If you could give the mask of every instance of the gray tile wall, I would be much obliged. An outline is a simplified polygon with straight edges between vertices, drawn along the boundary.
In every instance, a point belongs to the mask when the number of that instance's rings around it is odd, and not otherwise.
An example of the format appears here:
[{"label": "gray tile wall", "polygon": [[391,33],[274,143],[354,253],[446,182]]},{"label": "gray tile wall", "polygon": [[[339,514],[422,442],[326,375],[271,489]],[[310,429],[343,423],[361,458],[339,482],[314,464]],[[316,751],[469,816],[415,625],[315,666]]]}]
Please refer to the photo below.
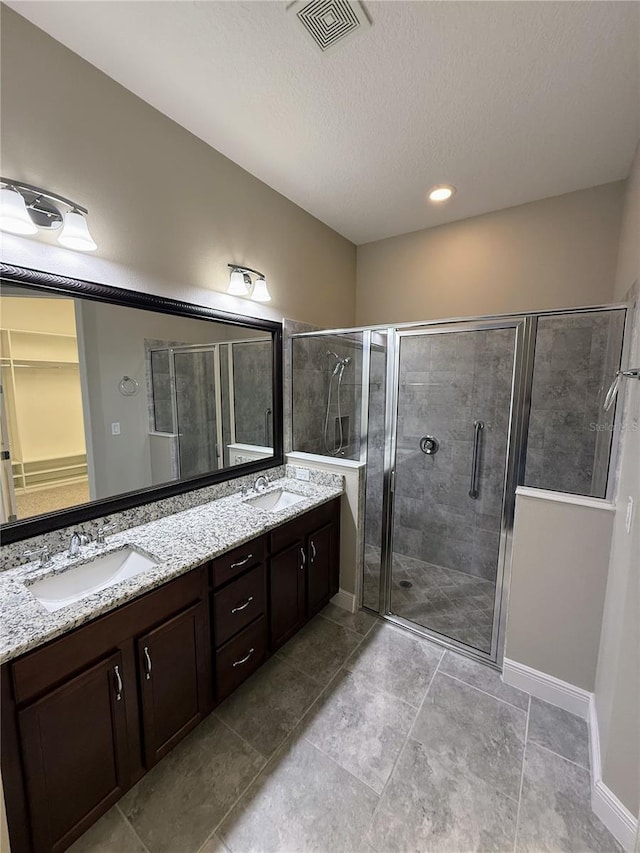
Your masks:
[{"label": "gray tile wall", "polygon": [[613,411],[604,414],[602,405],[608,386],[619,365],[624,325],[624,310],[543,317],[538,320],[526,465],[525,485],[545,489],[605,498],[612,433]]},{"label": "gray tile wall", "polygon": [[214,351],[176,353],[174,358],[176,390],[176,399],[179,439],[180,473],[182,478],[195,476],[217,470],[218,466],[216,450],[217,440],[216,413],[214,385]]},{"label": "gray tile wall", "polygon": [[[397,553],[494,581],[496,576],[506,455],[514,348],[514,329],[500,329],[403,338],[401,348],[400,388],[398,414],[394,549]],[[483,420],[479,474],[479,499],[469,498],[474,427],[475,419]],[[439,452],[431,457],[423,454],[419,447],[420,437],[434,435],[440,442]]]},{"label": "gray tile wall", "polygon": [[[360,459],[360,426],[362,383],[362,332],[351,335],[327,336],[300,338],[292,340],[292,368],[293,390],[292,410],[293,420],[293,450],[297,451],[329,455],[324,440],[324,428],[329,387],[336,359],[327,356],[327,351],[334,351],[341,357],[351,357],[351,362],[345,369],[340,393],[341,415],[348,418],[348,440],[340,456],[349,459]],[[330,450],[335,448],[335,423],[338,415],[337,394],[337,378],[333,378],[331,406],[329,410],[328,445]]]},{"label": "gray tile wall", "polygon": [[[272,446],[273,442],[272,357],[272,345],[270,340],[247,343],[233,343],[235,425],[237,442],[262,446]],[[271,411],[267,418],[267,410]]]}]

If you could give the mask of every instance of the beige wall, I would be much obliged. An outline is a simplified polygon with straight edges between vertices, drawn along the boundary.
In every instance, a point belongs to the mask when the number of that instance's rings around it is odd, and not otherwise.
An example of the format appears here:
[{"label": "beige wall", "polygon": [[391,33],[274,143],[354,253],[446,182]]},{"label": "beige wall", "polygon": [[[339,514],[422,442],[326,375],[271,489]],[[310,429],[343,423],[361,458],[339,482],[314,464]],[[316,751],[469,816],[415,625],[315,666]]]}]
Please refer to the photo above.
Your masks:
[{"label": "beige wall", "polygon": [[[1,63],[2,97],[1,174],[50,188],[89,207],[91,231],[99,247],[95,257],[43,244],[42,240],[3,236],[3,256],[6,261],[32,266],[259,316],[286,316],[324,326],[346,326],[354,323],[355,246],[167,118],[6,7],[1,6]],[[255,303],[221,296],[228,282],[227,262],[241,262],[265,272],[274,301],[266,310]]]},{"label": "beige wall", "polygon": [[607,564],[614,513],[610,509],[579,505],[518,494],[516,499],[511,582],[508,613],[505,657],[589,691],[594,691],[601,623],[607,579]]},{"label": "beige wall", "polygon": [[450,317],[513,312],[612,302],[616,258],[625,182],[617,182],[511,208],[434,228],[358,246],[357,265],[356,317],[358,324],[413,321]]},{"label": "beige wall", "polygon": [[[606,597],[596,681],[596,704],[598,715],[603,781],[636,817],[640,808],[640,483],[640,381],[625,380],[622,387],[625,397],[624,431],[622,436],[616,506]],[[640,280],[640,145],[638,146],[629,183],[620,246],[619,262],[616,277],[616,298],[622,299],[632,286]],[[640,309],[636,308],[636,325],[632,349],[628,359],[629,366],[640,367]],[[635,509],[631,531],[627,532],[625,522],[629,495],[634,499]]]}]

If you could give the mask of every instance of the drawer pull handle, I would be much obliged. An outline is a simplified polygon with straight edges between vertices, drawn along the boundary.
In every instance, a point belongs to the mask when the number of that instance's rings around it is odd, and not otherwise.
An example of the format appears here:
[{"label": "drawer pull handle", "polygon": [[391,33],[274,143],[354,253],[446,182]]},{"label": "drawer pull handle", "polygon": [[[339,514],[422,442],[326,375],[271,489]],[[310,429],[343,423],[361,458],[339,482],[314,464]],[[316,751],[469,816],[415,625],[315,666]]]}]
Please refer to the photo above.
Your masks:
[{"label": "drawer pull handle", "polygon": [[120,673],[118,664],[114,666],[114,671],[116,682],[116,701],[120,701],[122,697],[123,687],[122,679]]},{"label": "drawer pull handle", "polygon": [[145,676],[146,680],[150,680],[151,676],[152,668],[152,662],[150,657],[149,650],[146,645],[143,650],[145,657]]},{"label": "drawer pull handle", "polygon": [[237,612],[242,611],[253,601],[253,596],[249,596],[244,603],[233,608],[232,607],[231,613],[233,614]]},{"label": "drawer pull handle", "polygon": [[313,540],[310,541],[311,553],[311,562],[315,562],[314,561],[316,557],[316,549]]},{"label": "drawer pull handle", "polygon": [[239,660],[234,662],[232,666],[234,667],[242,665],[246,663],[250,658],[254,652],[254,648],[251,648],[248,653],[245,657]]},{"label": "drawer pull handle", "polygon": [[306,555],[305,551],[303,547],[300,548],[301,560],[301,570],[305,570],[304,569],[306,565]]},{"label": "drawer pull handle", "polygon": [[240,567],[244,565],[250,560],[253,558],[253,554],[249,554],[246,558],[237,562],[231,564],[231,568],[235,568]]}]

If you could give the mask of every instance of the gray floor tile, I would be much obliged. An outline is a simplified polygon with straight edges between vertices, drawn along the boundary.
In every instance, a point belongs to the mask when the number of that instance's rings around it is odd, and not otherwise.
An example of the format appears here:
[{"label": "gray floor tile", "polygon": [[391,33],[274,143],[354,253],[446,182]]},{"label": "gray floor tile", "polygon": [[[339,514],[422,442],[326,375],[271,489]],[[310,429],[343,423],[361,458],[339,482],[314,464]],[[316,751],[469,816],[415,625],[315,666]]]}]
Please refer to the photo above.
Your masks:
[{"label": "gray floor tile", "polygon": [[380,794],[390,775],[396,760],[416,715],[416,709],[390,694],[368,689],[363,682],[349,673],[342,673],[329,686],[301,727],[305,737],[313,744]]},{"label": "gray floor tile", "polygon": [[68,849],[74,853],[146,853],[144,846],[129,823],[124,819],[117,806],[114,806],[77,841]]},{"label": "gray floor tile", "polygon": [[424,853],[428,851],[451,851],[457,853],[472,851],[512,851],[515,835],[517,803],[498,793],[474,777],[459,773],[452,774],[420,743],[410,738],[405,746],[381,801],[366,840],[378,853]]},{"label": "gray floor tile", "polygon": [[604,853],[619,853],[621,848],[590,809],[590,780],[588,771],[530,742],[526,749],[522,793],[516,850],[537,853],[541,851],[566,851]]},{"label": "gray floor tile", "polygon": [[443,651],[433,643],[411,635],[386,623],[381,623],[371,630],[356,653],[346,662],[345,668],[360,677],[366,686],[390,693],[417,707],[421,703]]},{"label": "gray floor tile", "polygon": [[532,696],[529,724],[528,739],[543,746],[576,763],[587,769],[589,768],[589,744],[588,727],[586,721],[564,710],[536,698]]},{"label": "gray floor tile", "polygon": [[508,702],[526,712],[528,707],[529,694],[503,683],[500,673],[485,665],[453,652],[447,651],[440,665],[440,671],[453,676],[498,698]]},{"label": "gray floor tile", "polygon": [[198,853],[229,853],[228,849],[216,833],[207,840]]},{"label": "gray floor tile", "polygon": [[357,850],[370,823],[378,798],[373,791],[305,740],[295,741],[295,734],[281,748],[224,821],[217,832],[232,853],[307,853],[332,853]]},{"label": "gray floor tile", "polygon": [[210,716],[120,800],[121,809],[151,853],[195,853],[263,765],[266,760],[214,716]]},{"label": "gray floor tile", "polygon": [[442,762],[450,772],[473,775],[496,790],[517,800],[520,783],[527,714],[519,709],[445,675],[438,673],[434,679],[410,735],[425,745],[427,752]]},{"label": "gray floor tile", "polygon": [[284,646],[277,654],[302,672],[309,675],[321,684],[326,685],[362,640],[362,636],[344,627],[322,618],[315,618]]},{"label": "gray floor tile", "polygon": [[330,603],[321,611],[320,615],[359,634],[365,635],[378,620],[371,614],[361,610],[351,613],[343,608]]},{"label": "gray floor tile", "polygon": [[273,657],[219,707],[216,713],[225,723],[248,742],[265,757],[270,757],[299,721],[310,706],[320,694],[323,686],[309,676],[292,667],[283,659]]}]

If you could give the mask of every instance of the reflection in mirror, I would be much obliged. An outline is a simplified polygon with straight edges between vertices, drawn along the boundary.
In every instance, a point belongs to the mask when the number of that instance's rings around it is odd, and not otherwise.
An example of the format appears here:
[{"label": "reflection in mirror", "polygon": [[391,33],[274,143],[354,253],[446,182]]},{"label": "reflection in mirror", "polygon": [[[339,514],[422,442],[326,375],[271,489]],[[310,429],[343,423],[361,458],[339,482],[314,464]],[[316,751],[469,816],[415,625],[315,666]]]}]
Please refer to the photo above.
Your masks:
[{"label": "reflection in mirror", "polygon": [[37,291],[27,286],[4,286],[0,301],[2,388],[2,521],[15,521],[153,486],[212,473],[228,467],[273,456],[272,335],[263,330]]}]

